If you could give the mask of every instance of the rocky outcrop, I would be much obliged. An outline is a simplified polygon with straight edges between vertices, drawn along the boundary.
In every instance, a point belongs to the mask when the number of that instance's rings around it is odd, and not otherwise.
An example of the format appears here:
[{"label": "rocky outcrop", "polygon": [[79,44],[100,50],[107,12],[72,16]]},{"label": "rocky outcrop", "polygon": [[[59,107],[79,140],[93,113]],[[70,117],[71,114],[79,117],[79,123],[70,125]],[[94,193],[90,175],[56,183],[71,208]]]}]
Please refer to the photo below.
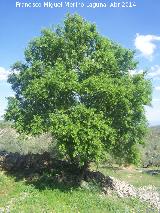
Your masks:
[{"label": "rocky outcrop", "polygon": [[33,169],[36,171],[40,171],[43,169],[51,167],[53,163],[53,159],[50,157],[49,153],[46,152],[42,154],[32,154],[22,155],[18,153],[14,153],[0,152],[0,168],[7,171],[22,170],[22,171],[25,169]]}]

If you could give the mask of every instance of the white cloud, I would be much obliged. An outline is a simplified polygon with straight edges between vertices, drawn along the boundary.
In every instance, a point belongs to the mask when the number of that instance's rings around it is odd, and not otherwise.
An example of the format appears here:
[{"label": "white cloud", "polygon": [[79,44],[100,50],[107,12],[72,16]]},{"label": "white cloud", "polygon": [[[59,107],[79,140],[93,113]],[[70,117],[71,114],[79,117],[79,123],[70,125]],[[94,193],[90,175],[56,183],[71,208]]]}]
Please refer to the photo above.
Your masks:
[{"label": "white cloud", "polygon": [[7,80],[9,73],[9,71],[2,67],[0,67],[0,81],[5,80]]},{"label": "white cloud", "polygon": [[5,68],[1,67],[0,68],[0,81],[6,81],[8,77],[8,75],[13,73],[18,74],[19,74],[19,71],[15,70],[6,70]]},{"label": "white cloud", "polygon": [[141,74],[145,71],[142,69],[140,70],[129,70],[129,74],[132,76],[137,74]]},{"label": "white cloud", "polygon": [[151,101],[154,102],[160,102],[160,98],[155,98]]},{"label": "white cloud", "polygon": [[150,125],[154,126],[155,125],[160,125],[160,110],[159,106],[153,105],[153,107],[146,107],[146,116]]},{"label": "white cloud", "polygon": [[152,66],[149,73],[148,74],[149,77],[160,77],[160,66],[158,65],[154,65],[156,66]]},{"label": "white cloud", "polygon": [[136,36],[135,41],[135,45],[136,49],[138,49],[142,54],[144,56],[148,58],[152,58],[153,55],[155,50],[157,47],[155,43],[153,42],[158,41],[160,41],[160,36],[152,35],[141,35],[137,33]]},{"label": "white cloud", "polygon": [[159,91],[160,91],[160,86],[155,87],[156,90]]},{"label": "white cloud", "polygon": [[132,76],[136,74],[137,74],[136,70],[129,70],[129,74]]}]

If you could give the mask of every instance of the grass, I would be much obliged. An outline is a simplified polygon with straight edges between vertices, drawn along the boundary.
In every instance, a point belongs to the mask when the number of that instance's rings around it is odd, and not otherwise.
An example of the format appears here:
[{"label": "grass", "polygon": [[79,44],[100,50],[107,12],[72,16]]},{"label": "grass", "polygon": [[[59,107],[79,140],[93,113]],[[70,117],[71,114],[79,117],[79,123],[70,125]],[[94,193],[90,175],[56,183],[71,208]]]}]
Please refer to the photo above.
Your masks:
[{"label": "grass", "polygon": [[70,187],[60,183],[58,184],[53,181],[49,178],[47,178],[47,175],[43,176],[43,182],[42,180],[35,182],[34,181],[29,183],[24,179],[18,180],[13,176],[8,176],[5,172],[0,172],[0,212],[6,212],[17,213],[22,212],[26,213],[30,212],[37,213],[43,212],[50,213],[73,213],[110,213],[139,212],[145,212],[147,208],[148,208],[146,204],[139,201],[135,199],[123,198],[119,198],[114,195],[112,196],[102,195],[96,187],[85,188],[79,187],[78,188]]},{"label": "grass", "polygon": [[[30,180],[25,177],[22,172],[13,174],[0,171],[0,213],[6,212],[15,213],[135,213],[158,212],[154,210],[150,210],[146,203],[143,203],[136,199],[128,198],[119,198],[114,194],[111,196],[107,195],[103,195],[98,186],[91,184],[81,187],[77,187],[69,186],[65,184],[56,182],[53,177],[55,174],[52,175],[45,173],[40,176],[35,176]],[[5,150],[9,152],[17,152],[21,154],[30,152],[37,153],[44,151],[48,151],[50,140],[46,134],[40,138],[32,138],[24,140],[18,138],[14,130],[11,129],[9,124],[7,123],[0,122],[0,150]],[[138,187],[148,185],[153,185],[160,189],[160,174],[154,176],[149,174],[150,169],[147,169],[142,172],[135,168],[121,169],[114,167],[108,167],[105,165],[101,165],[98,170],[104,174],[123,180]],[[159,133],[159,128],[157,128],[157,137]]]},{"label": "grass", "polygon": [[[123,168],[121,169],[117,167],[110,167],[100,166],[99,171],[100,171],[105,175],[107,175],[112,176],[119,179],[123,181],[125,181],[133,185],[138,187],[143,186],[153,185],[160,188],[160,168],[149,168],[145,169],[137,168]],[[159,171],[159,174],[155,175],[152,175],[152,171],[153,171],[155,170]]]}]

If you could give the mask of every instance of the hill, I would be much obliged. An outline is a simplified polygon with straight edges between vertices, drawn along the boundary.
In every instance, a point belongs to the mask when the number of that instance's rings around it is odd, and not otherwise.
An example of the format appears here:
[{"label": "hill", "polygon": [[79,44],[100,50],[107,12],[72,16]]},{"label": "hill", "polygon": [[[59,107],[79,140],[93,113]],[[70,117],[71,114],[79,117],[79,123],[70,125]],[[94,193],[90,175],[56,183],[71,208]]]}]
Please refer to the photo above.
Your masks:
[{"label": "hill", "polygon": [[[17,152],[21,154],[36,153],[42,153],[48,151],[52,151],[52,155],[54,151],[54,143],[52,143],[51,138],[49,135],[45,134],[39,137],[26,137],[18,135],[15,130],[11,127],[11,123],[0,121],[0,151],[15,152],[13,153]],[[142,166],[146,167],[151,166],[159,166],[160,164],[160,126],[149,127],[148,133],[145,140],[145,145],[140,147],[141,152]]]},{"label": "hill", "polygon": [[143,164],[145,167],[150,166],[159,166],[160,164],[160,126],[153,126],[155,127],[150,127],[145,141],[145,146],[141,149],[142,153],[142,160]]},{"label": "hill", "polygon": [[39,137],[34,137],[22,135],[20,135],[12,128],[11,123],[2,121],[0,121],[0,151],[3,151],[15,153],[16,152],[20,154],[24,154],[33,153],[33,154],[37,153],[41,154],[41,153],[49,151],[51,148],[52,150],[51,143],[51,138],[49,135],[45,134]]}]

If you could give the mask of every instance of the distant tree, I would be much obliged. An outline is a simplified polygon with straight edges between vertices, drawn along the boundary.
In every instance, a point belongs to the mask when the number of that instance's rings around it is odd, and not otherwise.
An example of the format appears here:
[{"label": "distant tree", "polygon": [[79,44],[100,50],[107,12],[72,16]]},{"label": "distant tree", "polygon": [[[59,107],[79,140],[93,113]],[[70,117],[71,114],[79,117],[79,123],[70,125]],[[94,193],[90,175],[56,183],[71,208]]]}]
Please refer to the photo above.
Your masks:
[{"label": "distant tree", "polygon": [[124,48],[99,34],[96,29],[95,25],[88,22],[77,14],[67,16],[62,27],[58,26],[55,30],[49,29],[43,30],[40,37],[36,38],[30,42],[25,52],[25,63],[18,62],[13,65],[12,69],[17,71],[10,75],[8,81],[11,84],[16,96],[8,98],[8,108],[5,115],[6,120],[13,121],[17,130],[29,134],[37,135],[46,132],[51,132],[56,139],[58,148],[63,157],[77,166],[86,168],[90,162],[99,162],[105,158],[108,153],[123,162],[136,163],[138,159],[137,144],[142,143],[147,124],[145,116],[144,105],[150,104],[151,98],[151,86],[150,81],[146,80],[145,73],[141,74],[131,75],[130,70],[136,70],[137,63],[134,59],[134,51]]}]

